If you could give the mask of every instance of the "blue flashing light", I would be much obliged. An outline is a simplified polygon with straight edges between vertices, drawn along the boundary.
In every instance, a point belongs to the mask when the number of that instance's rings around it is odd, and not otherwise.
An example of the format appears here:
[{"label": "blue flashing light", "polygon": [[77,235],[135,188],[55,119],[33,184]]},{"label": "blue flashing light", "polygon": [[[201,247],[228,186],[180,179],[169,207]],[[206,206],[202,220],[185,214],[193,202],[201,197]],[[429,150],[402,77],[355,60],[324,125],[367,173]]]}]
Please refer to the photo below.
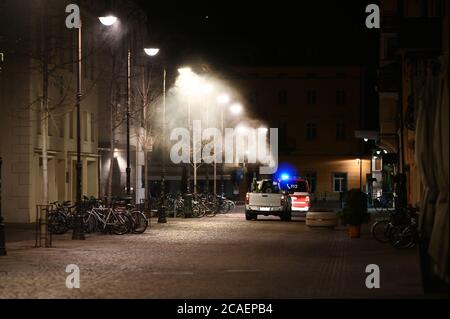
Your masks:
[{"label": "blue flashing light", "polygon": [[281,174],[281,179],[284,180],[288,180],[289,179],[289,175],[285,173]]}]

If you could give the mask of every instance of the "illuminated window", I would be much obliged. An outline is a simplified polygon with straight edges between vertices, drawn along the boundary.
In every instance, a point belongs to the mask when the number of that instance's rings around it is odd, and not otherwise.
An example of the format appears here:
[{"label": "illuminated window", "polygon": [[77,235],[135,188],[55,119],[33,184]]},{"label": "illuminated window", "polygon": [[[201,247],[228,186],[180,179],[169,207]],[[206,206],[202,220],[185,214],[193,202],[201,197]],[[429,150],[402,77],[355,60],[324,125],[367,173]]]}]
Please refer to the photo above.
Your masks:
[{"label": "illuminated window", "polygon": [[343,192],[347,190],[347,173],[333,173],[332,177],[332,181],[333,185],[332,186],[333,188],[333,192]]}]

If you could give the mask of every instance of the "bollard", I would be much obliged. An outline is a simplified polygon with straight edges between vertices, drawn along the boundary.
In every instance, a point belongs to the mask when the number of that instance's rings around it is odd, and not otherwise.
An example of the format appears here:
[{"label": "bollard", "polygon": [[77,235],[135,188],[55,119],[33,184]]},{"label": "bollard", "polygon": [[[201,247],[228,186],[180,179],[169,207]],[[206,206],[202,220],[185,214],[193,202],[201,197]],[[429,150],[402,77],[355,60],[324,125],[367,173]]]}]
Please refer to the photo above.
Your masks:
[{"label": "bollard", "polygon": [[158,223],[167,223],[166,214],[166,207],[165,198],[163,197],[161,197],[161,204],[158,211]]},{"label": "bollard", "polygon": [[192,203],[193,197],[192,199],[192,194],[188,193],[185,193],[184,196],[184,217],[187,218],[191,218],[193,214]]}]

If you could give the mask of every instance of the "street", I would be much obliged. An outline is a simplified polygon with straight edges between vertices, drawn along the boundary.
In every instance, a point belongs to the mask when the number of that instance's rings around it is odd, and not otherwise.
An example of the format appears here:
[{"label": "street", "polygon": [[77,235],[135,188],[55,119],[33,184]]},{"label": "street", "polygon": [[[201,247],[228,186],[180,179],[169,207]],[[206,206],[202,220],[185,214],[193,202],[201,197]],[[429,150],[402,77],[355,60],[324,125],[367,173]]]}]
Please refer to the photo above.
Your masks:
[{"label": "street", "polygon": [[[195,219],[169,218],[167,224],[157,224],[156,219],[152,219],[150,228],[142,235],[113,236],[109,235],[88,235],[85,241],[71,241],[71,234],[54,237],[53,248],[33,248],[32,229],[27,237],[9,235],[7,243],[8,255],[0,258],[0,298],[259,298],[422,298],[418,260],[415,250],[396,250],[388,245],[381,244],[372,239],[366,226],[360,239],[350,239],[342,226],[335,229],[308,228],[301,217],[294,217],[292,222],[281,222],[276,216],[261,217],[256,221],[245,221],[242,206],[238,206],[234,213],[208,218]],[[368,289],[365,284],[366,276],[365,269],[368,264],[377,264],[380,269],[380,289]],[[68,275],[65,271],[68,264],[76,264],[80,270],[80,289],[67,289],[65,283]]]}]

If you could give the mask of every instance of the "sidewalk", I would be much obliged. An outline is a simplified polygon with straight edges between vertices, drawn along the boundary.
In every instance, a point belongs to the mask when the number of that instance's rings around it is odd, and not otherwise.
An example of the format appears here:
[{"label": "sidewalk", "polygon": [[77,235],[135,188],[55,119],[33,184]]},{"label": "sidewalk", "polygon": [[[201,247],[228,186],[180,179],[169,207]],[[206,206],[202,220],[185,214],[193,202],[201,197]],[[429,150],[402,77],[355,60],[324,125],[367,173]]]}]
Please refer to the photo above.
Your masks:
[{"label": "sidewalk", "polygon": [[[344,226],[335,229],[309,228],[298,218],[293,218],[292,222],[283,222],[272,216],[258,218],[258,221],[246,221],[242,210],[230,214],[217,215],[213,218],[168,218],[167,224],[157,224],[157,219],[152,219],[150,228],[145,234],[117,236],[98,234],[86,236],[86,241],[72,241],[70,233],[54,238],[53,248],[34,248],[34,232],[10,227],[7,245],[8,256],[0,257],[0,298],[216,298],[428,298],[437,296],[424,296],[421,289],[417,253],[413,250],[397,250],[386,244],[379,243],[371,238],[368,225],[364,225],[361,239],[349,239]],[[367,289],[364,283],[366,278],[365,267],[369,264],[378,264],[381,270],[381,289]],[[65,284],[66,274],[65,267],[69,264],[76,264],[80,267],[81,279],[81,289],[66,289]]]}]

